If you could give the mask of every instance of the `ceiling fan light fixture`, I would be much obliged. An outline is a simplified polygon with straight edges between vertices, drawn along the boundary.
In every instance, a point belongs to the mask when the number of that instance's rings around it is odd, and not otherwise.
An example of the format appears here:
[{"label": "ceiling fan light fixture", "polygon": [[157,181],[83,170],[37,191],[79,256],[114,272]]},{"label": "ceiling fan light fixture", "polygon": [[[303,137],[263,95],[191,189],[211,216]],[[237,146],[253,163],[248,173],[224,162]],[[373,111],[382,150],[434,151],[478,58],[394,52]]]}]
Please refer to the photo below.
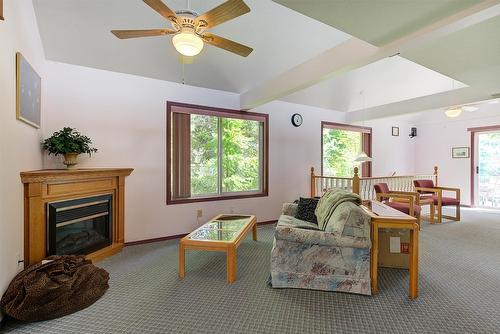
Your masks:
[{"label": "ceiling fan light fixture", "polygon": [[461,107],[453,107],[451,108],[450,108],[445,111],[445,115],[450,118],[458,117],[462,112],[463,111]]},{"label": "ceiling fan light fixture", "polygon": [[199,37],[193,33],[186,32],[182,32],[173,36],[172,42],[176,50],[181,54],[185,56],[191,57],[199,54],[202,50],[204,46],[203,40]]}]

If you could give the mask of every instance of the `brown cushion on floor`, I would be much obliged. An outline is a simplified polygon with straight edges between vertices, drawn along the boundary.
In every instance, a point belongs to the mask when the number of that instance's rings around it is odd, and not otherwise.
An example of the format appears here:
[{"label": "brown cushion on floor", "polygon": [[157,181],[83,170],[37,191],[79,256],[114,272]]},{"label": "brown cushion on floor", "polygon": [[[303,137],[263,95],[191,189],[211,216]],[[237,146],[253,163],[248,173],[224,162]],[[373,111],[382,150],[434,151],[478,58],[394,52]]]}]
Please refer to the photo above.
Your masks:
[{"label": "brown cushion on floor", "polygon": [[52,319],[67,315],[88,307],[100,298],[108,288],[109,274],[104,270],[93,265],[90,260],[86,260],[84,256],[75,256],[51,256],[46,260],[54,260],[46,264],[38,263],[29,266],[15,277],[4,294],[0,302],[0,307],[3,312],[13,318],[24,321],[36,321]]}]

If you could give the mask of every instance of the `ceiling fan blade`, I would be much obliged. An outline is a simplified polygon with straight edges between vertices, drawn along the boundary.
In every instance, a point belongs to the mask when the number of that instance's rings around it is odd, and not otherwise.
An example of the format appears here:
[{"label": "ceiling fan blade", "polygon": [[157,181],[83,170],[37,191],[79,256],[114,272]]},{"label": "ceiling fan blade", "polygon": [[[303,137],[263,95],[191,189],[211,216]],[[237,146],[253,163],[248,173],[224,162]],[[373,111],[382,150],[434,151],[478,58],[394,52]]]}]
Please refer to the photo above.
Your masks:
[{"label": "ceiling fan blade", "polygon": [[252,48],[224,38],[210,33],[205,33],[203,36],[203,40],[207,43],[212,45],[226,50],[246,58],[253,50]]},{"label": "ceiling fan blade", "polygon": [[161,15],[168,20],[174,22],[177,18],[176,14],[167,6],[160,0],[143,0],[144,2]]},{"label": "ceiling fan blade", "polygon": [[177,33],[173,30],[167,29],[149,29],[145,30],[112,30],[111,32],[117,37],[121,39],[136,38],[144,37],[159,36],[172,34]]},{"label": "ceiling fan blade", "polygon": [[250,12],[250,8],[241,0],[229,0],[212,9],[196,18],[196,23],[202,21],[206,22],[206,28],[210,28],[247,13]]}]

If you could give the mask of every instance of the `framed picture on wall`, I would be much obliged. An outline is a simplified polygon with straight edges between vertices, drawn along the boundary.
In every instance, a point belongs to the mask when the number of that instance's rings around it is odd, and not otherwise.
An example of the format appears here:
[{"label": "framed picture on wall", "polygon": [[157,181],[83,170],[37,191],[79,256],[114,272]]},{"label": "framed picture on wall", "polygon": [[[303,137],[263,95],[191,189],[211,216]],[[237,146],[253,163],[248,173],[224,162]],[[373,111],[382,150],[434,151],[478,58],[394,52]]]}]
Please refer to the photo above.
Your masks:
[{"label": "framed picture on wall", "polygon": [[16,118],[36,128],[40,128],[41,120],[41,78],[23,56],[18,52],[16,55]]},{"label": "framed picture on wall", "polygon": [[392,136],[399,136],[399,127],[392,127]]},{"label": "framed picture on wall", "polygon": [[452,158],[468,158],[470,157],[469,148],[470,147],[453,147],[452,150]]}]

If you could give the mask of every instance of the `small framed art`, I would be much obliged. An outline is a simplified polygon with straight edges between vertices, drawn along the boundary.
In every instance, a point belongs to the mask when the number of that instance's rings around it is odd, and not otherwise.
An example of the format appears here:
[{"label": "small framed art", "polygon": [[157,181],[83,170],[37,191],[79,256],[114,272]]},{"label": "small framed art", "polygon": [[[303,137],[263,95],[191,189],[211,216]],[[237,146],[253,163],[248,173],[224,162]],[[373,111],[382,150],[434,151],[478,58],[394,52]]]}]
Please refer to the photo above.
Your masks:
[{"label": "small framed art", "polygon": [[470,156],[469,147],[453,147],[452,150],[452,158],[469,158]]},{"label": "small framed art", "polygon": [[16,55],[16,79],[17,83],[16,96],[16,118],[36,128],[40,128],[41,120],[41,78],[35,71],[25,58],[18,52]]},{"label": "small framed art", "polygon": [[399,136],[399,127],[392,127],[392,136]]}]

